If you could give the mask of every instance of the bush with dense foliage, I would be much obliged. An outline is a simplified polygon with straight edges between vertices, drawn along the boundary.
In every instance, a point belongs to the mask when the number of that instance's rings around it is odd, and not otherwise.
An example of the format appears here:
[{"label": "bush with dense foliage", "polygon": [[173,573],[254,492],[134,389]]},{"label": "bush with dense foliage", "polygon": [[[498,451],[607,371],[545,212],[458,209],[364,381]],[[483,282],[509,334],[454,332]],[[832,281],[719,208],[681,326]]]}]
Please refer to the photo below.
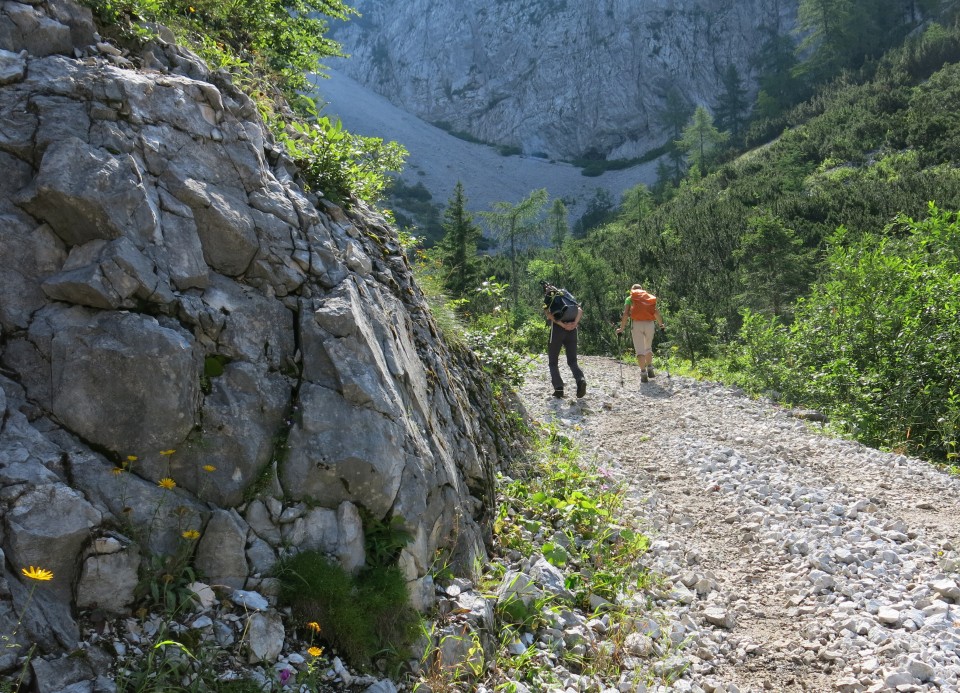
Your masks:
[{"label": "bush with dense foliage", "polygon": [[960,423],[960,214],[940,211],[933,205],[923,221],[901,217],[881,234],[852,234],[841,230],[831,238],[826,270],[808,298],[798,302],[794,323],[785,326],[778,319],[747,313],[743,334],[752,374],[759,386],[778,390],[786,400],[816,406],[836,417],[861,440],[875,446],[887,446],[951,462],[957,460]]}]

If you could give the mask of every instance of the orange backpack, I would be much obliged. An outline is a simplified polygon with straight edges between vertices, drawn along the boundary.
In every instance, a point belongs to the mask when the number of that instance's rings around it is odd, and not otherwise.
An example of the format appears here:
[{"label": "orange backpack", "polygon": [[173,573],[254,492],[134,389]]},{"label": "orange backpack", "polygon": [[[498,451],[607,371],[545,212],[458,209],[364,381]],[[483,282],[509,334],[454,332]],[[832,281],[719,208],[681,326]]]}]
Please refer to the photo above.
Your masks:
[{"label": "orange backpack", "polygon": [[655,315],[657,298],[653,295],[641,289],[632,289],[630,294],[631,306],[630,316],[632,320],[639,321],[651,321],[655,320]]}]

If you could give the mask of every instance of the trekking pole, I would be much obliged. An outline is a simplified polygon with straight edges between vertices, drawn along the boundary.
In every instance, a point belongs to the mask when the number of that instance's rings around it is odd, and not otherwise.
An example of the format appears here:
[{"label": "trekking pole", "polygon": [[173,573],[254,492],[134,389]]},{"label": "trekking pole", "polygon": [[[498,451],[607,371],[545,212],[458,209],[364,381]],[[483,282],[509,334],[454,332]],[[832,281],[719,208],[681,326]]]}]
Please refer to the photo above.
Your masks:
[{"label": "trekking pole", "polygon": [[[666,375],[669,384],[671,378],[669,368],[669,353],[664,349],[664,363]],[[660,329],[663,339],[666,339],[666,331],[665,327],[661,326]]]},{"label": "trekking pole", "polygon": [[624,387],[623,364],[622,356],[621,335],[615,332],[616,336],[616,340],[617,358],[619,365],[620,383],[622,389]]}]

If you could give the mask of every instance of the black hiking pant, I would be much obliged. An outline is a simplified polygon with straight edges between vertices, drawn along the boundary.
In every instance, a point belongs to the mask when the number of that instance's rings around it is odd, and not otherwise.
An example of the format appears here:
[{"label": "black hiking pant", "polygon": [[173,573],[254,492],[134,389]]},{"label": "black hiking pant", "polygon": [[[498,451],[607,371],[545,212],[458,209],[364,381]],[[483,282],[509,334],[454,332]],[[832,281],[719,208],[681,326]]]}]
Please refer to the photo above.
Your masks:
[{"label": "black hiking pant", "polygon": [[584,375],[577,363],[577,338],[578,330],[567,330],[556,324],[552,324],[548,353],[548,363],[552,384],[555,390],[563,389],[564,383],[559,370],[559,356],[561,349],[565,349],[566,361],[576,381],[584,380]]}]

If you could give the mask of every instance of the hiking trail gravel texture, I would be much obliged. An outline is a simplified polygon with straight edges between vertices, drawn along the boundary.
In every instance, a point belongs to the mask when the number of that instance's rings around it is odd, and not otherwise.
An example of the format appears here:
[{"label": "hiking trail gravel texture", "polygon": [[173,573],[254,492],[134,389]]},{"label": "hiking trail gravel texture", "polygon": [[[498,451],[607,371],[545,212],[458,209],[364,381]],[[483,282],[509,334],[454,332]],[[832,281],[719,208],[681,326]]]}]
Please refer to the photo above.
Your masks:
[{"label": "hiking trail gravel texture", "polygon": [[[583,456],[601,466],[628,487],[627,511],[635,515],[652,540],[643,563],[666,580],[653,593],[655,607],[667,616],[659,631],[646,634],[676,648],[660,649],[663,659],[658,666],[680,672],[676,681],[639,689],[623,680],[618,690],[737,692],[768,691],[960,691],[960,479],[923,461],[831,437],[801,413],[721,385],[672,376],[661,370],[647,383],[641,383],[637,365],[604,357],[580,357],[589,387],[585,398],[553,399],[545,357],[540,357],[520,393],[525,407],[534,420],[556,421],[577,444]],[[562,359],[560,372],[573,383]]]}]

